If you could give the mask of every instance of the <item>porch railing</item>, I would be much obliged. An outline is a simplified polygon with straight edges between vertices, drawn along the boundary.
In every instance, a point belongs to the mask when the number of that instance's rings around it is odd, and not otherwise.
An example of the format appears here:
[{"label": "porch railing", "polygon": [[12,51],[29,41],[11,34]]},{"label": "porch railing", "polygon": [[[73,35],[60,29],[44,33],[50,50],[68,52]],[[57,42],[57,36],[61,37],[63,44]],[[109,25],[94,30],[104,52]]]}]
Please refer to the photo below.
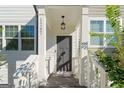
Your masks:
[{"label": "porch railing", "polygon": [[17,67],[17,69],[13,76],[14,78],[14,84],[16,88],[29,88],[38,87],[38,75],[37,77],[38,72],[37,67],[38,69],[38,55],[31,55],[24,61],[23,65],[22,63],[18,69]]},{"label": "porch railing", "polygon": [[94,54],[88,51],[87,60],[87,62],[85,62],[81,65],[83,65],[83,71],[84,69],[83,74],[83,78],[86,86],[90,88],[103,88],[108,87],[108,83],[107,74],[105,71],[104,67],[100,63],[98,60],[97,56]]},{"label": "porch railing", "polygon": [[51,57],[47,57],[46,60],[46,65],[47,73],[49,76],[50,72],[50,65]]}]

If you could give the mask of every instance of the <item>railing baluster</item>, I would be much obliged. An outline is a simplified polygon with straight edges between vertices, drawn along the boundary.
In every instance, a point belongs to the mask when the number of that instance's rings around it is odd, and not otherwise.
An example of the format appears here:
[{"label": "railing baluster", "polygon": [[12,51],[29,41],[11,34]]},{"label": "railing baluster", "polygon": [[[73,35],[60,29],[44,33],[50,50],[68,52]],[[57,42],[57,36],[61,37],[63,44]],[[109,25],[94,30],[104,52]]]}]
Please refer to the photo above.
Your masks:
[{"label": "railing baluster", "polygon": [[37,86],[38,82],[37,81],[37,68],[38,64],[37,66],[38,62],[37,64],[38,60],[38,56],[36,55],[32,55],[28,57],[25,61],[20,67],[20,68],[17,69],[13,76],[14,77],[14,81],[15,87],[25,88],[29,88],[32,87]]}]

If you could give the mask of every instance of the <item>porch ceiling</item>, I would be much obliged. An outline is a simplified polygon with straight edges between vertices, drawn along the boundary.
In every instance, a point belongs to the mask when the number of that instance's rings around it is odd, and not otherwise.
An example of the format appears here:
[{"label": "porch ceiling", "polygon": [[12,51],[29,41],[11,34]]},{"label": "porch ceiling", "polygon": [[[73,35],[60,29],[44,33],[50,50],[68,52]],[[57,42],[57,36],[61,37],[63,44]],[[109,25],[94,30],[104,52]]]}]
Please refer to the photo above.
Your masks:
[{"label": "porch ceiling", "polygon": [[61,16],[63,15],[65,16],[64,20],[65,18],[66,27],[66,31],[71,32],[73,32],[78,24],[79,24],[79,22],[81,18],[81,6],[45,6],[46,15],[47,19],[47,23],[49,28],[51,31],[60,32],[61,30],[61,24],[62,20]]}]

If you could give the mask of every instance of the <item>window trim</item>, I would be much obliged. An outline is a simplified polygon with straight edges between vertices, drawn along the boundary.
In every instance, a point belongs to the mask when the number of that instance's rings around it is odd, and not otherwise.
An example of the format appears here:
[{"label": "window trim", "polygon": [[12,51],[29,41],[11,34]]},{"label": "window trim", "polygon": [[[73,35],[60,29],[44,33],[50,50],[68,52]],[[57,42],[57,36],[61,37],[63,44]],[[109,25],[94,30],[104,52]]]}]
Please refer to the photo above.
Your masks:
[{"label": "window trim", "polygon": [[[89,17],[88,24],[88,30],[89,34],[88,37],[88,44],[89,48],[114,48],[114,46],[107,46],[106,41],[105,43],[105,39],[107,38],[103,37],[103,45],[91,45],[90,42],[90,21],[104,21],[103,24],[103,32],[97,32],[99,33],[103,33],[107,34],[105,33],[112,34],[115,32],[106,32],[106,21],[109,20],[105,17]],[[122,17],[120,17],[120,23],[122,26]]]}]

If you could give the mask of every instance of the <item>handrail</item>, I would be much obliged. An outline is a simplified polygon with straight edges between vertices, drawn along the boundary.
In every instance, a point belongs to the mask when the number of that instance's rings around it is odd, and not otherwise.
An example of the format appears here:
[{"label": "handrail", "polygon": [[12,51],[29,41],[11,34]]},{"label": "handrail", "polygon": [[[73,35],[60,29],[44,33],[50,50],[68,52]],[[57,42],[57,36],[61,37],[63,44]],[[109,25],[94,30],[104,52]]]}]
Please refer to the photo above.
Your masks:
[{"label": "handrail", "polygon": [[109,86],[107,86],[108,84],[107,75],[106,71],[104,67],[99,61],[96,55],[92,53],[89,51],[87,51],[87,59],[84,61],[82,61],[81,68],[82,69],[81,72],[81,83],[82,81],[84,85],[90,88],[104,88]]},{"label": "handrail", "polygon": [[[90,62],[88,63],[91,63],[91,69],[90,67],[91,71],[89,75],[90,75],[90,83],[91,81],[90,87],[100,87],[102,87],[100,88],[107,87],[107,75],[106,71],[104,67],[99,61],[96,55],[92,53],[88,52],[89,60]],[[96,83],[95,86],[94,85],[93,83]],[[95,81],[97,82],[94,82]]]},{"label": "handrail", "polygon": [[17,67],[17,69],[13,76],[14,78],[14,83],[15,87],[23,88],[30,87],[37,87],[37,82],[38,84],[37,79],[37,69],[38,59],[38,55],[31,55],[24,61],[23,65],[22,63],[18,69]]},{"label": "handrail", "polygon": [[100,63],[96,55],[90,52],[88,54],[92,62],[94,62],[94,63],[99,69],[106,70],[104,66]]}]

